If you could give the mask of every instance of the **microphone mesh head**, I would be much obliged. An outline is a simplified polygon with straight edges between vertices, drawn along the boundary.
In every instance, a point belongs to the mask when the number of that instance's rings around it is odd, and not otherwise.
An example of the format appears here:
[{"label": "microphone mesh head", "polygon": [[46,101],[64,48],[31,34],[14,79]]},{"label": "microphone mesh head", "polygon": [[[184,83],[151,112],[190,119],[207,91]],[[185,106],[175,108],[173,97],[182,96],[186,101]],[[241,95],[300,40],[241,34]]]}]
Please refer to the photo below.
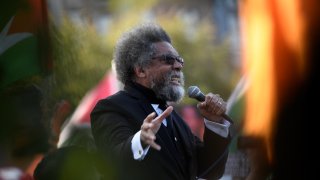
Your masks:
[{"label": "microphone mesh head", "polygon": [[196,86],[190,86],[188,89],[188,96],[192,98],[195,98],[200,91],[200,89]]}]

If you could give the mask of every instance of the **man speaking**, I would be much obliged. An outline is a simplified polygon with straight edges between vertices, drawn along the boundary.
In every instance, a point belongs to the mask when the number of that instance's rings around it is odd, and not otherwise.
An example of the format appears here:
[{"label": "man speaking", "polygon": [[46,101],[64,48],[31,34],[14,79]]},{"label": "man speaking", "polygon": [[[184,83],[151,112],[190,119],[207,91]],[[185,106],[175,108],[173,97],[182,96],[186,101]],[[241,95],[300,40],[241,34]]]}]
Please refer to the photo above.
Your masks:
[{"label": "man speaking", "polygon": [[201,178],[208,179],[218,179],[223,175],[228,154],[228,145],[230,141],[229,130],[230,123],[223,118],[226,108],[226,104],[220,96],[210,93],[205,96],[205,100],[198,104],[199,113],[204,117],[205,129],[203,142],[191,132],[190,128],[168,103],[179,103],[184,96],[184,77],[182,71],[185,62],[172,45],[171,40],[167,33],[157,24],[149,23],[140,25],[123,34],[117,43],[114,54],[114,62],[116,67],[117,77],[124,85],[124,90],[99,101],[91,113],[91,122],[92,132],[97,146],[100,152],[117,166],[118,174],[116,179],[145,180],[192,180]]}]

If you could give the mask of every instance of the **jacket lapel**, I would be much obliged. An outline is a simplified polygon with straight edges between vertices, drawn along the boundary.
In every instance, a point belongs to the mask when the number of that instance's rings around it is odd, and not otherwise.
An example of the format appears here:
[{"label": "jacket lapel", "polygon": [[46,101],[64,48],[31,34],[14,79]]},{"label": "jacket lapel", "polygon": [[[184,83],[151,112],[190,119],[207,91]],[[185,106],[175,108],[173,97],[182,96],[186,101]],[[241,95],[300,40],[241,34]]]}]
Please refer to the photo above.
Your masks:
[{"label": "jacket lapel", "polygon": [[188,128],[183,119],[181,119],[179,115],[174,111],[172,112],[174,117],[173,124],[175,127],[175,133],[179,134],[179,135],[181,138],[182,143],[185,148],[186,152],[188,156],[192,156],[191,147],[191,140],[189,136],[186,132],[189,132],[185,129]]}]

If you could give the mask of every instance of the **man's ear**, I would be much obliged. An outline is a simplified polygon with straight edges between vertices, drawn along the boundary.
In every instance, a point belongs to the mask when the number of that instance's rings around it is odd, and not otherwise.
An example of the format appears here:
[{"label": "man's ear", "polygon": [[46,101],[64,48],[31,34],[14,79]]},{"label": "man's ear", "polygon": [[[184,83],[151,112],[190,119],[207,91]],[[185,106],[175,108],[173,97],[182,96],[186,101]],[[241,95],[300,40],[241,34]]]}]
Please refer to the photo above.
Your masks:
[{"label": "man's ear", "polygon": [[146,76],[144,69],[140,67],[135,67],[134,69],[135,73],[138,78],[142,78]]}]

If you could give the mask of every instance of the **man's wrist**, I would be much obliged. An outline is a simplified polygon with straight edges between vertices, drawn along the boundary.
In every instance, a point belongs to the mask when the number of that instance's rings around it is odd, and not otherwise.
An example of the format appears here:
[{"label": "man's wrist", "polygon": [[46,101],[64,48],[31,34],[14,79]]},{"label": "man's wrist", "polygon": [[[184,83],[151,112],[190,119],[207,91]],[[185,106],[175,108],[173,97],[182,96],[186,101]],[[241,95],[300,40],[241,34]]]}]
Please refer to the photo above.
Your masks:
[{"label": "man's wrist", "polygon": [[224,124],[224,118],[220,116],[215,116],[215,117],[208,119],[210,118],[204,118],[207,120],[215,123]]},{"label": "man's wrist", "polygon": [[205,124],[207,128],[223,137],[227,138],[226,137],[228,136],[229,132],[230,123],[227,121],[223,119],[223,122],[221,123],[219,123],[207,120],[208,119],[204,119]]},{"label": "man's wrist", "polygon": [[141,131],[138,131],[134,136],[131,142],[131,147],[133,155],[133,158],[136,160],[143,160],[148,151],[150,147],[150,145],[143,146],[143,144],[141,138]]},{"label": "man's wrist", "polygon": [[141,138],[141,135],[140,138],[140,142],[143,149],[144,149],[149,145],[145,143],[144,143]]}]

